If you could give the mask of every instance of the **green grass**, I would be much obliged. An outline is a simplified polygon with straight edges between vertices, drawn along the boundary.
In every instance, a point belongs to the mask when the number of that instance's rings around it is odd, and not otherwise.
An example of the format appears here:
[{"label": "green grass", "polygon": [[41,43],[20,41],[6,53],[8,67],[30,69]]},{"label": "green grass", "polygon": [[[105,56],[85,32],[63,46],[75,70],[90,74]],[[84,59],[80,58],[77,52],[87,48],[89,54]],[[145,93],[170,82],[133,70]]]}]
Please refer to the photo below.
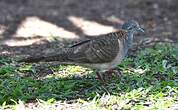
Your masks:
[{"label": "green grass", "polygon": [[[35,65],[29,64],[24,64],[16,67],[17,63],[13,59],[7,58],[0,58],[0,104],[2,109],[22,109],[23,107],[47,109],[77,109],[96,110],[102,109],[106,110],[119,109],[123,110],[126,109],[140,110],[147,109],[156,110],[158,109],[163,110],[168,108],[172,106],[178,99],[178,45],[164,44],[160,44],[152,48],[145,49],[137,53],[136,56],[125,59],[118,67],[123,70],[123,74],[119,77],[114,77],[106,84],[102,84],[97,80],[95,78],[95,74],[92,70],[78,66],[66,65],[60,65],[56,67],[50,67],[55,74],[50,74],[46,76],[41,79],[38,79],[34,76],[38,74]],[[24,74],[32,74],[27,76]]]}]

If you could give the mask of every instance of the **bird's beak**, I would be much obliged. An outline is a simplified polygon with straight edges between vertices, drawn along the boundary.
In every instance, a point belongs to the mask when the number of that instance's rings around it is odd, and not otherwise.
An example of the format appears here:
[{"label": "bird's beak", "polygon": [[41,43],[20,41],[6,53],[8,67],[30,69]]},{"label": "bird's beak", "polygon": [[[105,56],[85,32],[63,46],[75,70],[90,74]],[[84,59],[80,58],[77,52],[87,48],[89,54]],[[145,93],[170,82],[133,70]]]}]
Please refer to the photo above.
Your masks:
[{"label": "bird's beak", "polygon": [[140,32],[145,32],[143,28],[139,27],[137,30]]}]

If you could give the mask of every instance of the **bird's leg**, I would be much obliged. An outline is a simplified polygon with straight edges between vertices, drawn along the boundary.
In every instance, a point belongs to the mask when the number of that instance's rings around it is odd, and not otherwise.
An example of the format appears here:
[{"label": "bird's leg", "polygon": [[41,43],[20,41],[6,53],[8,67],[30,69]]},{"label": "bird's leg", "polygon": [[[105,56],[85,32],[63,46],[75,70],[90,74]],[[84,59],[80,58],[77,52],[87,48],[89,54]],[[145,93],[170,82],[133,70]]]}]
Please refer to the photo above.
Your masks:
[{"label": "bird's leg", "polygon": [[105,82],[103,78],[97,70],[96,75],[97,75],[97,79],[101,81],[102,83],[106,83]]}]

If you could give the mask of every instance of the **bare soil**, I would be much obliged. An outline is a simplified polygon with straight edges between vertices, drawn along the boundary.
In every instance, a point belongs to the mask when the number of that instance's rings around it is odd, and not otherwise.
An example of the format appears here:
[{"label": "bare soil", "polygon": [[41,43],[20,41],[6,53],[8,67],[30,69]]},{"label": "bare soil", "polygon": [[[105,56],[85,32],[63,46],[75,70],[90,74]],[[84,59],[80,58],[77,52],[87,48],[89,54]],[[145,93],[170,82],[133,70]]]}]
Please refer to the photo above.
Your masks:
[{"label": "bare soil", "polygon": [[[0,26],[1,32],[0,40],[1,44],[0,51],[1,55],[6,55],[10,54],[19,55],[36,55],[49,53],[59,51],[63,47],[73,41],[85,38],[90,35],[100,34],[101,32],[106,33],[112,28],[116,29],[120,28],[122,23],[128,20],[133,19],[137,20],[145,29],[146,33],[137,36],[135,40],[136,44],[146,38],[152,40],[150,41],[177,42],[178,40],[178,30],[177,32],[178,24],[178,1],[176,0],[0,0]],[[44,30],[41,35],[37,32],[41,30],[41,26],[38,31],[36,27],[40,25],[39,20],[46,22],[54,27],[61,29],[60,32],[64,31],[68,32],[71,39],[66,39],[64,37],[60,40],[50,42],[45,35],[48,36],[49,33],[44,33],[49,29],[48,25],[43,25]],[[22,24],[29,19],[27,18],[38,18],[36,19],[30,19],[34,24],[30,27],[35,34],[28,34],[29,25]],[[95,25],[98,26],[103,27],[103,29],[96,31]],[[26,38],[21,34],[17,34],[21,28],[23,28],[20,32],[25,34]],[[85,32],[88,28],[89,32],[91,30],[90,34]],[[9,42],[13,42],[13,45],[8,45]],[[61,35],[55,34],[55,36],[63,36],[61,33]],[[28,41],[28,45],[21,45],[21,43],[27,44]],[[75,37],[71,36],[75,34]],[[89,26],[94,26],[90,28]],[[102,31],[99,33],[97,32]]]}]

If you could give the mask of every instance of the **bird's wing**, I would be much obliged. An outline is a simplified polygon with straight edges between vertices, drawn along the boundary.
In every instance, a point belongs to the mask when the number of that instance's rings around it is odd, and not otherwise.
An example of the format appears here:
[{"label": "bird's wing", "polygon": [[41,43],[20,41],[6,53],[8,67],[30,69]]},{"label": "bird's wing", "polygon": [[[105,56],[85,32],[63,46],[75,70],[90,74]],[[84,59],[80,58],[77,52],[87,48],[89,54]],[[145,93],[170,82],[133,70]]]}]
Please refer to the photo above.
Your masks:
[{"label": "bird's wing", "polygon": [[102,63],[111,62],[117,55],[119,51],[119,44],[118,40],[116,36],[112,36],[104,35],[105,36],[101,36],[95,39],[84,41],[74,45],[70,48],[68,49],[67,54],[67,58],[70,62],[71,61],[79,63]]},{"label": "bird's wing", "polygon": [[91,41],[91,39],[86,39],[88,40],[81,41],[70,46],[69,48],[72,48],[86,43]]},{"label": "bird's wing", "polygon": [[32,57],[25,59],[20,60],[20,62],[36,62],[43,61],[47,62],[54,61],[65,62],[70,63],[68,62],[75,63],[105,63],[110,62],[115,59],[115,58],[120,51],[121,47],[119,47],[119,45],[123,45],[119,43],[124,41],[120,39],[125,39],[126,34],[125,33],[124,31],[119,31],[116,33],[111,33],[103,35],[101,35],[96,38],[88,40],[83,41],[76,44],[68,48],[61,50],[62,51],[57,54],[56,53],[52,55],[42,56]]}]

